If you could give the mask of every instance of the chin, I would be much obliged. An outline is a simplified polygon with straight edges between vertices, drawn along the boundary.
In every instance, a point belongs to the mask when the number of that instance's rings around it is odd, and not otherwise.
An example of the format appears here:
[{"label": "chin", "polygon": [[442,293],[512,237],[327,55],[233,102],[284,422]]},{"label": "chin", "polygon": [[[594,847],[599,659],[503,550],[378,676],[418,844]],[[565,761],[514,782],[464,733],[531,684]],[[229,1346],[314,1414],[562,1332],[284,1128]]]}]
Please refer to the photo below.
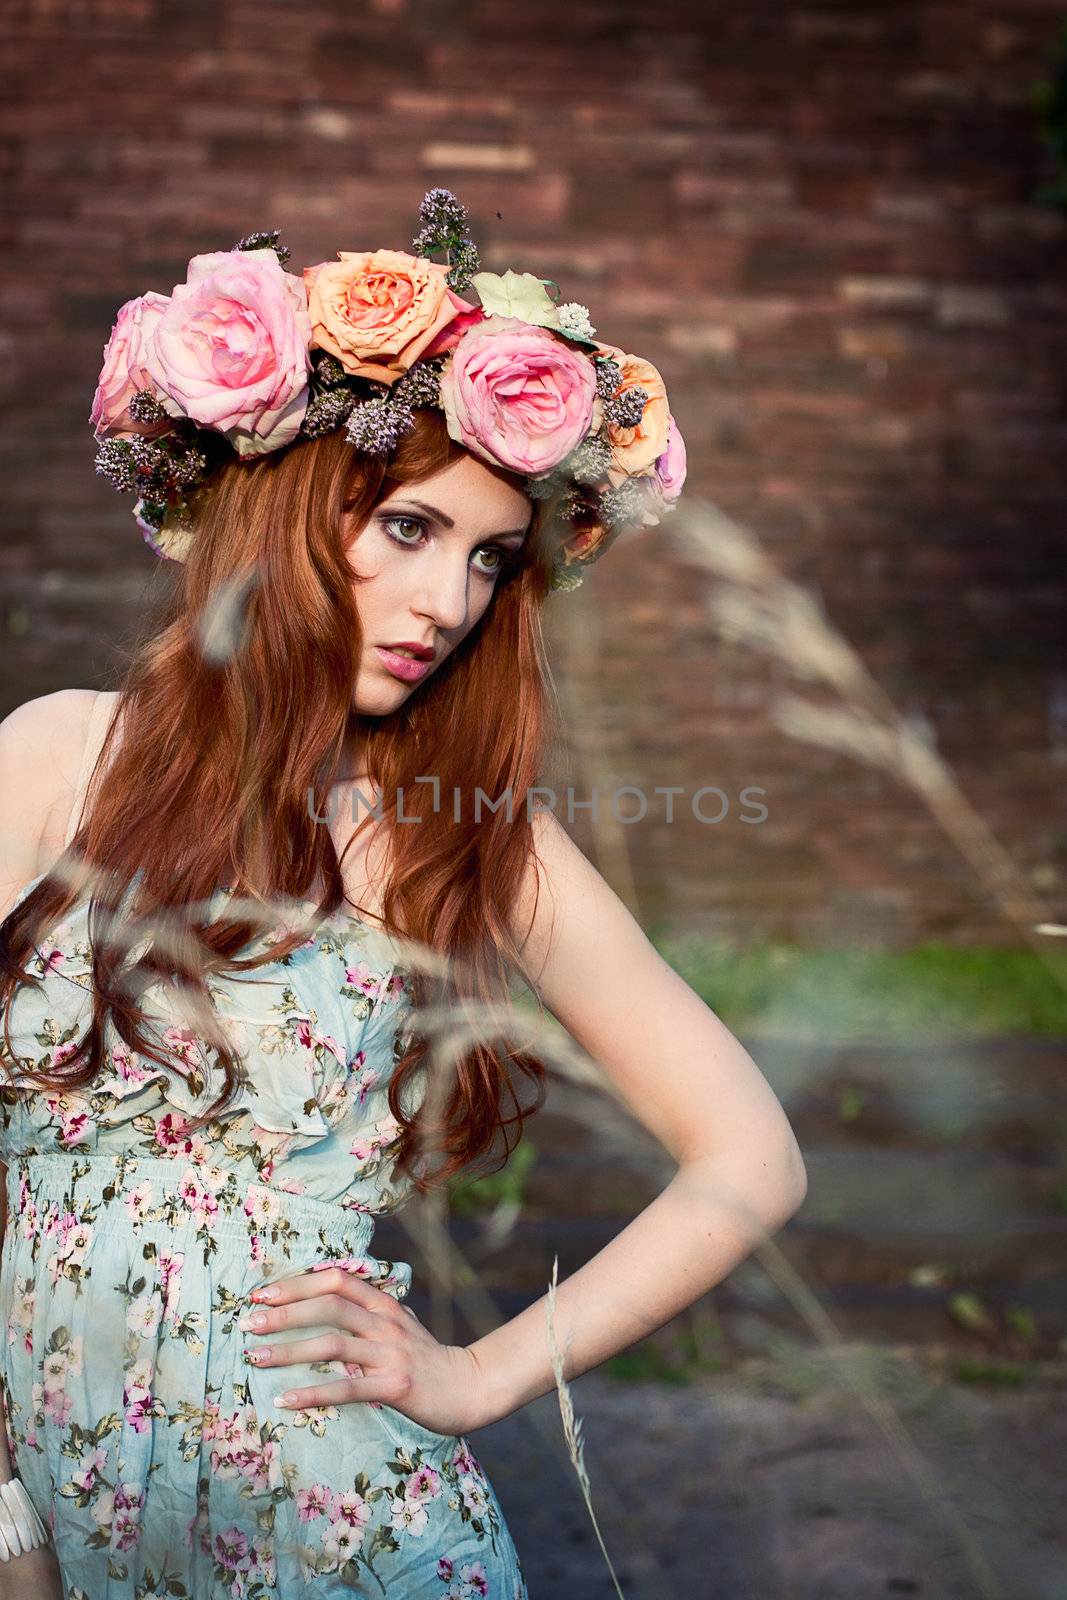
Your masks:
[{"label": "chin", "polygon": [[406,685],[399,681],[390,679],[384,682],[359,683],[353,695],[352,708],[358,715],[373,716],[383,716],[394,712],[408,700],[418,685]]}]

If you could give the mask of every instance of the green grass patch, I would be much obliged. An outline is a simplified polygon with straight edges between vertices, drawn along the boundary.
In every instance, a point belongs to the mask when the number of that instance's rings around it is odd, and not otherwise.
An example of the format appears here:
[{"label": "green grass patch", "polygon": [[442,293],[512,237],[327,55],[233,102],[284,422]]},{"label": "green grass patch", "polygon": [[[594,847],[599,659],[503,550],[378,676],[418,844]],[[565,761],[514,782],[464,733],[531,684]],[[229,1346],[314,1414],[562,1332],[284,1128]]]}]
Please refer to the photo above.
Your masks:
[{"label": "green grass patch", "polygon": [[642,1343],[607,1360],[601,1369],[609,1376],[619,1381],[636,1382],[657,1382],[677,1386],[685,1386],[691,1382],[691,1373],[683,1366],[674,1364],[656,1344]]},{"label": "green grass patch", "polygon": [[657,1382],[674,1386],[687,1386],[699,1375],[723,1371],[729,1364],[722,1328],[715,1316],[691,1311],[680,1319],[678,1326],[668,1332],[661,1330],[606,1361],[600,1370],[619,1381],[638,1382]]},{"label": "green grass patch", "polygon": [[961,947],[928,941],[905,949],[815,948],[794,943],[756,942],[744,948],[719,940],[661,935],[653,939],[661,953],[731,1029],[771,1035],[900,1040],[1024,1034],[1058,1037],[1067,1036],[1067,986],[1059,984],[1045,963],[1029,948]]},{"label": "green grass patch", "polygon": [[1025,1384],[1029,1375],[1025,1364],[1005,1361],[986,1361],[964,1357],[954,1361],[951,1366],[951,1374],[959,1381],[975,1385],[1005,1388],[1015,1388]]},{"label": "green grass patch", "polygon": [[501,1171],[471,1178],[462,1178],[453,1182],[449,1189],[450,1204],[453,1214],[460,1216],[481,1214],[503,1203],[522,1204],[526,1178],[537,1159],[537,1145],[526,1135],[514,1149],[506,1166]]}]

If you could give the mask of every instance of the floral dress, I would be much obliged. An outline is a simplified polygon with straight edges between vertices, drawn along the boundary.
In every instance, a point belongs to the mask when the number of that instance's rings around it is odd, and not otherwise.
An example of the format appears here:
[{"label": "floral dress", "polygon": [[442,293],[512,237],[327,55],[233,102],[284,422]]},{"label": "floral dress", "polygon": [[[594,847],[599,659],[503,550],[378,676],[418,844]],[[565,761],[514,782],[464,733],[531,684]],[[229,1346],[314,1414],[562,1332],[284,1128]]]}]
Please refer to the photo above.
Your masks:
[{"label": "floral dress", "polygon": [[[131,1052],[109,1022],[106,1070],[87,1091],[58,1094],[4,1084],[0,1091],[0,1157],[7,1165],[7,1225],[0,1268],[0,1382],[11,1463],[53,1533],[67,1600],[141,1600],[152,1595],[214,1600],[382,1595],[391,1600],[527,1600],[521,1565],[492,1488],[465,1438],[432,1432],[384,1403],[361,1402],[291,1412],[271,1403],[280,1388],[314,1384],[337,1364],[259,1370],[244,1363],[239,1321],[257,1285],[324,1264],[339,1263],[400,1300],[409,1292],[411,1266],[371,1255],[374,1220],[407,1198],[390,1161],[398,1128],[385,1098],[411,1002],[388,937],[365,923],[337,913],[293,952],[247,974],[213,974],[206,980],[241,1060],[241,1085],[233,1102],[198,1132],[187,1124],[218,1093],[218,1060],[174,1010],[169,989],[157,983],[138,996],[154,1031],[181,1063],[170,1071]],[[84,900],[37,950],[33,968],[43,985],[18,990],[8,1018],[15,1056],[47,1070],[72,1053],[88,1024],[91,1004],[91,953]],[[244,954],[285,937],[285,924],[251,941]]]}]

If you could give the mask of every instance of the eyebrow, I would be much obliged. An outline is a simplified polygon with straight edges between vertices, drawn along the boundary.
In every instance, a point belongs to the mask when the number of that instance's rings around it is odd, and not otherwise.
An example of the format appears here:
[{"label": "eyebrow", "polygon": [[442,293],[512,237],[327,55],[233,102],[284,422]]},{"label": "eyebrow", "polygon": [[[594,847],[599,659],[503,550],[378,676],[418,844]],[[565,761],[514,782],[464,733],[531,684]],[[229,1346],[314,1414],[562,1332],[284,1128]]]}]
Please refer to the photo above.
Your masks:
[{"label": "eyebrow", "polygon": [[[455,526],[453,519],[442,510],[412,497],[404,497],[406,501],[440,523],[447,528],[451,528]],[[489,536],[483,543],[515,538],[524,538],[527,531],[526,527],[521,529],[509,530],[503,533]]]}]

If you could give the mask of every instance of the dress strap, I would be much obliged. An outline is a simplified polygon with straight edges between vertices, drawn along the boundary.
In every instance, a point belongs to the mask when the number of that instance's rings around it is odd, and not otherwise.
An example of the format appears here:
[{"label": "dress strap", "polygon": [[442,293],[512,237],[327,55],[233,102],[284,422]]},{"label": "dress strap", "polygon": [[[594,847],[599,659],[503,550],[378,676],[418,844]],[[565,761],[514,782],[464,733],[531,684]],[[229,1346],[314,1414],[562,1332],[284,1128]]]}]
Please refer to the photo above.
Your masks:
[{"label": "dress strap", "polygon": [[110,723],[107,714],[111,698],[101,691],[97,696],[89,713],[86,737],[78,777],[64,841],[64,848],[68,848],[80,822],[88,785]]}]

